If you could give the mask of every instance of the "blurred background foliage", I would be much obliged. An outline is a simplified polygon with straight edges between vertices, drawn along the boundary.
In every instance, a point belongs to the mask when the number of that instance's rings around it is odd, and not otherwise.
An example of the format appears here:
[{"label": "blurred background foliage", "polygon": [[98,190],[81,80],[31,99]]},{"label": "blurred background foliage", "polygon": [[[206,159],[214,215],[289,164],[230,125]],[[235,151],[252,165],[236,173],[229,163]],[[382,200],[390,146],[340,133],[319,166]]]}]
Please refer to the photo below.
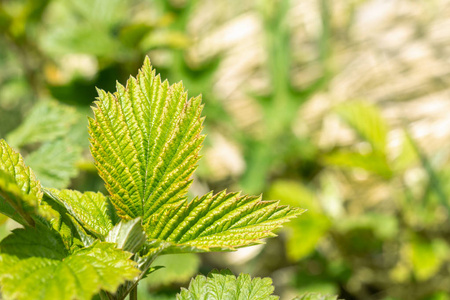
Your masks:
[{"label": "blurred background foliage", "polygon": [[[279,199],[281,203],[307,208],[307,212],[280,230],[280,238],[268,240],[267,244],[224,254],[182,255],[159,258],[155,264],[167,267],[150,275],[138,290],[142,299],[172,299],[181,286],[187,286],[192,275],[226,267],[236,273],[249,272],[254,276],[271,276],[281,299],[289,299],[306,291],[337,294],[346,299],[402,299],[439,300],[450,299],[450,225],[449,221],[450,169],[450,0],[376,0],[158,0],[5,0],[0,3],[0,136],[21,152],[44,186],[105,191],[88,150],[87,118],[98,88],[114,92],[116,79],[122,83],[141,66],[144,56],[148,54],[156,70],[171,82],[182,80],[192,96],[202,93],[205,106],[207,140],[192,190],[193,195],[226,188],[255,194],[264,193],[264,199]],[[17,225],[0,215],[0,239]]]}]

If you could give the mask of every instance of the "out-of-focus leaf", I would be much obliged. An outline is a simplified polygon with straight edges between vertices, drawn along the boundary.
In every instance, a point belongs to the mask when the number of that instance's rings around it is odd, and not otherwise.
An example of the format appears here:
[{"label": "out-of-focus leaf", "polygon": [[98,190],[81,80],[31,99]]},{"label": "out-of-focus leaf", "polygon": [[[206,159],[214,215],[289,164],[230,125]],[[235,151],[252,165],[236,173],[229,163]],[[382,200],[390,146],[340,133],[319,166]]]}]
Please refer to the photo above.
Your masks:
[{"label": "out-of-focus leaf", "polygon": [[186,35],[181,32],[175,32],[177,31],[172,32],[156,31],[157,32],[152,32],[145,36],[141,41],[140,46],[143,51],[148,51],[155,48],[163,46],[174,48],[184,48],[188,46],[190,42],[190,40]]},{"label": "out-of-focus leaf", "polygon": [[141,41],[144,37],[150,33],[153,28],[154,27],[150,25],[145,23],[133,23],[135,24],[131,24],[124,27],[120,30],[119,37],[123,44],[130,47],[136,47]]},{"label": "out-of-focus leaf", "polygon": [[61,55],[74,52],[88,54],[104,58],[114,58],[119,53],[121,53],[121,45],[113,36],[109,34],[108,29],[90,24],[82,23],[73,28],[55,27],[56,29],[44,37],[43,42],[43,47],[46,52],[51,55]]},{"label": "out-of-focus leaf", "polygon": [[320,204],[314,192],[309,189],[305,186],[298,182],[286,180],[278,180],[273,183],[270,188],[266,194],[266,196],[272,199],[279,199],[282,204],[297,207],[301,207],[309,210],[307,211],[321,212]]},{"label": "out-of-focus leaf", "polygon": [[[16,128],[21,124],[23,117],[23,110],[31,105],[32,101],[34,98],[32,94],[28,82],[22,77],[15,77],[8,80],[4,80],[1,82],[0,95],[0,137],[5,137],[10,132]],[[0,48],[6,48],[6,46],[0,39]],[[0,61],[0,67],[3,69],[8,67]],[[6,53],[0,52],[0,56],[6,56]],[[10,57],[4,58],[10,63]]]},{"label": "out-of-focus leaf", "polygon": [[309,255],[313,252],[323,236],[327,233],[331,225],[330,220],[323,214],[312,213],[306,212],[301,219],[295,219],[286,226],[292,230],[288,230],[287,248],[287,256],[293,261],[297,261]]},{"label": "out-of-focus leaf", "polygon": [[350,102],[346,102],[338,106],[336,110],[340,117],[359,134],[361,138],[370,143],[374,151],[385,154],[387,139],[388,127],[377,107],[366,102],[360,101],[352,101]]},{"label": "out-of-focus leaf", "polygon": [[75,163],[81,159],[81,148],[71,144],[65,139],[63,140],[59,140],[45,144],[25,158],[26,162],[34,171],[38,179],[39,179],[43,186],[60,189],[68,186],[71,178],[75,177],[78,173]]},{"label": "out-of-focus leaf", "polygon": [[393,170],[397,173],[399,173],[403,172],[409,167],[413,164],[417,162],[419,158],[416,151],[414,146],[411,142],[411,140],[407,138],[406,133],[403,138],[402,147],[401,151],[397,157],[393,160],[392,165]]},{"label": "out-of-focus leaf", "polygon": [[312,191],[308,190],[307,188],[296,182],[290,181],[277,181],[272,185],[267,194],[268,197],[275,199],[280,199],[282,204],[287,204],[294,207],[303,207],[309,209],[300,218],[296,218],[286,225],[288,233],[287,236],[287,255],[291,260],[296,261],[308,255],[313,251],[320,240],[327,232],[331,224],[330,220],[326,215],[322,213],[318,200]]},{"label": "out-of-focus leaf", "polygon": [[363,228],[369,229],[373,231],[377,237],[383,240],[392,239],[396,237],[399,231],[399,224],[397,219],[395,216],[375,213],[369,213],[360,216],[350,217],[336,224],[336,229],[342,232],[346,232],[354,229]]},{"label": "out-of-focus leaf", "polygon": [[7,11],[5,11],[4,7],[0,6],[0,29],[4,32],[6,32],[8,28],[12,21],[13,21],[11,16],[10,15]]},{"label": "out-of-focus leaf", "polygon": [[32,110],[22,124],[8,135],[7,139],[10,144],[15,147],[20,147],[27,144],[50,141],[63,136],[67,134],[74,123],[78,121],[78,115],[73,108],[51,101],[44,101],[46,102],[41,102],[34,106]]},{"label": "out-of-focus leaf", "polygon": [[422,165],[428,176],[429,180],[430,186],[436,194],[439,200],[444,207],[448,210],[450,210],[450,206],[448,196],[445,192],[445,190],[435,168],[430,161],[427,155],[421,150],[419,146],[410,134],[406,131],[406,137],[418,156]]},{"label": "out-of-focus leaf", "polygon": [[200,275],[194,278],[191,282],[188,289],[182,288],[181,292],[177,295],[177,300],[221,300],[225,299],[230,300],[276,300],[280,297],[272,295],[274,288],[272,285],[272,280],[269,278],[252,278],[247,274],[240,274],[237,278],[228,270],[223,270],[221,271],[213,271],[206,276]]},{"label": "out-of-focus leaf", "polygon": [[338,298],[337,296],[320,294],[318,293],[308,293],[301,296],[295,298],[292,300],[337,300]]},{"label": "out-of-focus leaf", "polygon": [[262,141],[255,141],[248,144],[248,149],[252,149],[248,153],[246,160],[246,169],[240,181],[240,183],[244,191],[250,193],[257,193],[264,189],[266,183],[275,158],[273,154],[273,149],[266,144]]},{"label": "out-of-focus leaf", "polygon": [[296,290],[296,294],[300,296],[313,295],[336,295],[339,291],[339,284],[335,280],[331,279],[324,279],[321,274],[317,274],[317,276],[312,276],[309,272],[301,275],[296,279],[297,285]]},{"label": "out-of-focus leaf", "polygon": [[151,287],[160,285],[167,286],[173,283],[183,283],[187,281],[191,278],[197,273],[200,263],[200,259],[197,254],[188,253],[186,254],[175,254],[158,256],[155,260],[152,265],[159,266],[163,266],[163,268],[149,275],[146,280],[146,284]]},{"label": "out-of-focus leaf", "polygon": [[126,17],[125,11],[127,11],[127,3],[129,6],[130,1],[114,0],[69,0],[65,1],[68,8],[75,13],[81,15],[83,19],[98,26],[105,26],[109,27],[115,25],[121,20]]},{"label": "out-of-focus leaf", "polygon": [[349,216],[336,222],[333,227],[338,234],[334,235],[337,245],[342,253],[349,256],[359,257],[365,259],[369,256],[378,255],[383,252],[383,245],[388,241],[393,241],[398,237],[399,227],[399,223],[395,215],[386,215],[374,213],[356,216]]},{"label": "out-of-focus leaf", "polygon": [[450,295],[446,292],[438,291],[440,292],[436,292],[429,296],[428,296],[422,300],[450,300]]},{"label": "out-of-focus leaf", "polygon": [[63,55],[69,53],[81,53],[92,54],[101,57],[113,58],[120,54],[123,54],[120,43],[115,36],[115,31],[120,22],[129,17],[127,6],[128,1],[108,0],[95,0],[89,1],[83,0],[60,1],[48,11],[46,20],[47,26],[47,30],[43,32],[40,42],[41,48],[49,55]]},{"label": "out-of-focus leaf", "polygon": [[421,281],[427,280],[433,276],[438,272],[444,261],[448,256],[449,252],[449,248],[445,241],[441,240],[426,240],[418,236],[414,236],[410,242],[410,257],[412,264],[413,271],[416,278]]},{"label": "out-of-focus leaf", "polygon": [[392,176],[392,171],[387,161],[385,156],[378,154],[373,152],[368,154],[361,154],[357,152],[351,152],[343,150],[328,154],[323,158],[325,163],[329,165],[333,165],[346,168],[360,168],[382,177],[389,180]]}]

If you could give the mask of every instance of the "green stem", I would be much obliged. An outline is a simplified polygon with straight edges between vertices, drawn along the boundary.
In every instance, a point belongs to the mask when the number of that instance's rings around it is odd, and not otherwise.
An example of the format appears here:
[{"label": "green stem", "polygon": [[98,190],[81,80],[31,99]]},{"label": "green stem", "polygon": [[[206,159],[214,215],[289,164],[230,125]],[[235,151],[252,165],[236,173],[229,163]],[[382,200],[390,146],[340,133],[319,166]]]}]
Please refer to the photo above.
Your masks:
[{"label": "green stem", "polygon": [[426,155],[419,146],[408,131],[405,130],[406,136],[410,143],[413,147],[415,151],[421,162],[422,166],[426,172],[429,178],[429,183],[431,188],[435,191],[438,198],[443,206],[448,210],[450,210],[450,206],[448,202],[446,193],[441,183],[437,173]]},{"label": "green stem", "polygon": [[137,286],[138,285],[134,286],[132,290],[130,291],[130,295],[129,299],[132,300],[136,300],[138,299],[137,290]]}]

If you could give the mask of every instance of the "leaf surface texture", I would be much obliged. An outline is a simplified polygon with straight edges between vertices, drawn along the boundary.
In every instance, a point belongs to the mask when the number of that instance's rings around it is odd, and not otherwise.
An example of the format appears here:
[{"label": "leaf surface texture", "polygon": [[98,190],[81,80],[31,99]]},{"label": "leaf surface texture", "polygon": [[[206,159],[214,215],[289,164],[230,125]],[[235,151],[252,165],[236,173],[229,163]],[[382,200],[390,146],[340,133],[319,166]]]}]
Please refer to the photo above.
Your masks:
[{"label": "leaf surface texture", "polygon": [[262,243],[261,239],[273,236],[272,230],[280,227],[285,222],[303,212],[301,209],[278,205],[278,201],[261,201],[260,197],[242,196],[237,193],[230,193],[222,192],[214,195],[210,193],[200,198],[195,198],[191,202],[183,201],[172,205],[159,213],[152,216],[147,231],[149,239],[163,240],[171,243],[183,252],[188,251],[200,252],[214,250],[233,250],[237,248]]},{"label": "leaf surface texture", "polygon": [[57,197],[57,200],[62,202],[71,215],[87,229],[99,237],[105,237],[113,227],[111,214],[108,210],[108,201],[107,197],[100,193],[88,192],[83,193],[73,190],[63,190],[49,189],[50,193]]},{"label": "leaf surface texture", "polygon": [[27,228],[14,231],[15,232],[0,243],[0,270],[0,282],[2,289],[2,294],[5,299],[13,299],[17,300],[28,299],[51,299],[70,300],[74,299],[87,300],[102,289],[113,293],[121,283],[132,279],[139,274],[139,270],[135,268],[135,263],[129,259],[131,254],[115,248],[112,243],[96,243],[90,247],[81,249],[71,254],[66,251],[63,242],[59,236],[48,230]]},{"label": "leaf surface texture", "polygon": [[95,159],[100,176],[104,179],[114,205],[122,218],[131,219],[141,217],[145,225],[152,214],[158,211],[166,204],[174,203],[186,198],[186,193],[191,182],[190,177],[195,169],[203,137],[200,133],[202,129],[201,106],[201,97],[188,99],[181,83],[170,86],[167,81],[161,82],[160,75],[156,76],[147,58],[137,77],[129,79],[126,87],[118,84],[116,93],[112,94],[100,90],[94,111],[95,119],[90,119],[91,151]]},{"label": "leaf surface texture", "polygon": [[181,293],[177,295],[177,300],[261,300],[275,300],[280,297],[272,295],[274,288],[272,285],[272,280],[269,278],[256,278],[252,279],[249,274],[241,274],[236,278],[230,271],[226,270],[219,271],[215,270],[210,273],[207,277],[200,275],[191,281],[188,289],[182,289]]}]

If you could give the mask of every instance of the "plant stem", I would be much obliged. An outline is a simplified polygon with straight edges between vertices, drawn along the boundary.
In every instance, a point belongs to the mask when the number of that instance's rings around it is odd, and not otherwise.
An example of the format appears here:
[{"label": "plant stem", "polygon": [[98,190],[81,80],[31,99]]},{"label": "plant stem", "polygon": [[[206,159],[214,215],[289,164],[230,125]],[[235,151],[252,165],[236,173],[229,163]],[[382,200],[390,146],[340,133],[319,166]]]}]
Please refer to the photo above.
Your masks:
[{"label": "plant stem", "polygon": [[138,299],[137,292],[137,286],[138,285],[134,286],[132,290],[130,291],[130,295],[129,299],[132,300],[136,300]]}]

